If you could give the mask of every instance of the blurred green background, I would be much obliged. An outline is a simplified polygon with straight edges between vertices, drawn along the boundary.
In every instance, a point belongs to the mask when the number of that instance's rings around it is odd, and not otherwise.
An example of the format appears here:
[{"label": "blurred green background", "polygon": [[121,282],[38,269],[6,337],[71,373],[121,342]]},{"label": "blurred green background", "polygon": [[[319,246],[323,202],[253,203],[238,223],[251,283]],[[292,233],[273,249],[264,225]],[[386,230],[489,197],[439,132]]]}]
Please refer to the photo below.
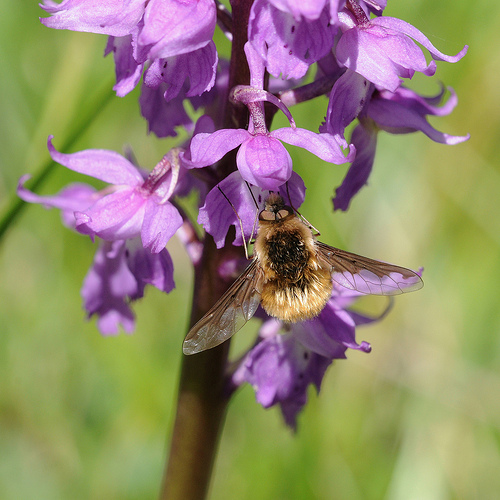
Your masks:
[{"label": "blurred green background", "polygon": [[[407,2],[391,0],[385,14],[400,17],[421,29],[440,50],[455,55],[467,42],[469,54],[457,64],[438,63],[437,79],[416,78],[413,87],[430,95],[438,90],[438,79],[455,88],[460,102],[453,115],[431,121],[438,129],[456,135],[472,134],[470,142],[452,147],[435,144],[421,134],[401,136],[380,135],[376,165],[368,187],[362,191],[347,214],[332,214],[330,199],[346,168],[321,164],[310,154],[293,149],[295,164],[309,187],[303,214],[322,231],[322,241],[360,253],[414,268],[425,266],[424,290],[397,299],[393,312],[381,324],[358,330],[358,339],[372,342],[372,354],[351,353],[328,370],[319,398],[312,389],[296,435],[284,427],[279,410],[262,410],[248,385],[236,394],[229,408],[211,490],[213,499],[492,499],[500,496],[500,258],[500,45],[499,41],[500,9],[492,2],[419,1]],[[173,421],[182,341],[188,321],[192,276],[183,247],[174,239],[169,245],[175,264],[176,291],[167,296],[150,288],[145,300],[134,305],[138,324],[135,334],[102,338],[93,321],[84,321],[79,290],[96,248],[89,240],[62,227],[58,211],[29,205],[4,237],[0,247],[0,497],[4,499],[134,499],[157,498],[169,432]],[[92,108],[96,95],[113,85],[113,59],[102,59],[105,36],[46,29],[37,20],[43,13],[34,0],[2,3],[0,22],[0,210],[8,210],[20,174],[37,172],[47,161],[46,136],[55,134],[54,145],[61,148],[78,119]],[[114,97],[68,152],[91,147],[120,151],[130,145],[141,165],[151,168],[174,142],[146,136],[146,123],[138,116],[137,91],[123,99]],[[324,115],[326,99],[317,103],[314,113],[305,105],[292,110],[299,127],[316,127]],[[52,194],[71,181],[86,179],[58,166],[40,190]]]}]

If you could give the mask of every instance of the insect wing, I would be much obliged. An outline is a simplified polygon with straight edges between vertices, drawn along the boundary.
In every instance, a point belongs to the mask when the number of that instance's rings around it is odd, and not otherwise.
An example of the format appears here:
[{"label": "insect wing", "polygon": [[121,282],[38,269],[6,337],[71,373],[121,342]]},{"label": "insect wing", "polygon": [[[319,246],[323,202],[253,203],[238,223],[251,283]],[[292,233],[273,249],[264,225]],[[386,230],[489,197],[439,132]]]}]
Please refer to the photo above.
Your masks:
[{"label": "insect wing", "polygon": [[394,295],[417,290],[423,287],[423,282],[419,275],[413,271],[406,268],[378,261],[352,253],[335,248],[320,242],[316,242],[319,255],[331,268],[332,279],[338,284],[346,288],[354,290],[364,294],[385,295]]},{"label": "insect wing", "polygon": [[255,259],[235,281],[219,300],[193,327],[188,333],[183,344],[183,352],[188,356],[214,347],[224,342],[240,329],[254,314],[260,303],[263,281],[263,272]]}]

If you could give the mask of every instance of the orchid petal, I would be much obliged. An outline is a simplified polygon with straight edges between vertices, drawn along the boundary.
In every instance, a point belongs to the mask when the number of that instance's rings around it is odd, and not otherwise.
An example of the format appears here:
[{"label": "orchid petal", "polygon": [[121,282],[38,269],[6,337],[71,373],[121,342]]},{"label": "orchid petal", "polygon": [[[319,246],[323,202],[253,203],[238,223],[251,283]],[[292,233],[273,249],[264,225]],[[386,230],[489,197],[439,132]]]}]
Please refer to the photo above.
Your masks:
[{"label": "orchid petal", "polygon": [[134,329],[134,316],[128,304],[128,297],[134,295],[137,289],[137,282],[126,263],[125,256],[125,242],[121,241],[111,242],[105,242],[98,247],[93,263],[84,280],[81,293],[88,316],[98,315],[97,325],[103,335],[116,335],[121,324],[127,333],[132,333]]},{"label": "orchid petal", "polygon": [[250,183],[267,190],[276,190],[289,179],[292,172],[292,160],[288,152],[278,139],[273,138],[271,133],[271,136],[257,135],[243,142],[237,154],[236,162],[243,179]]},{"label": "orchid petal", "polygon": [[329,134],[323,133],[318,134],[306,129],[298,128],[294,129],[290,128],[282,128],[271,132],[271,136],[293,145],[303,148],[307,150],[325,161],[337,164],[341,164],[353,161],[355,154],[355,149],[351,144],[349,152],[345,157],[337,140]]},{"label": "orchid petal", "polygon": [[370,95],[373,90],[367,79],[355,72],[348,69],[335,83],[330,94],[326,118],[326,131],[337,138],[337,142],[341,141],[343,146],[347,148],[347,143],[344,138],[344,133],[345,129],[359,114],[368,101]]},{"label": "orchid petal", "polygon": [[420,131],[436,142],[450,145],[454,145],[465,141],[470,138],[470,134],[463,136],[454,136],[440,132],[431,126],[424,116],[409,108],[400,105],[396,102],[389,101],[384,99],[375,99],[371,102],[367,114],[376,122],[378,127],[391,133],[407,133],[416,131]]},{"label": "orchid petal", "polygon": [[154,286],[159,290],[163,292],[168,293],[174,289],[175,285],[173,277],[173,263],[169,252],[164,248],[158,253],[152,253],[143,247],[140,240],[128,240],[127,245],[128,252],[127,259],[128,267],[136,279],[138,288],[136,293],[130,296],[132,300],[136,300],[144,296],[144,289],[147,284]]},{"label": "orchid petal", "polygon": [[192,123],[191,119],[184,109],[184,95],[179,95],[175,98],[167,102],[164,96],[168,86],[163,82],[158,88],[151,88],[144,84],[142,86],[141,94],[139,98],[139,102],[141,110],[141,115],[148,121],[148,131],[154,133],[158,138],[169,137],[176,137],[177,135],[175,128],[180,126],[189,127]]},{"label": "orchid petal", "polygon": [[250,238],[256,219],[256,213],[258,209],[255,205],[251,194],[239,171],[235,171],[230,174],[207,194],[204,205],[200,209],[198,219],[198,223],[204,226],[205,231],[212,235],[216,244],[217,248],[223,248],[227,234],[231,224],[235,229],[235,238],[233,244],[239,246],[243,245],[243,241],[239,219],[243,227],[245,242]]},{"label": "orchid petal", "polygon": [[429,76],[435,73],[436,65],[432,60],[428,66],[421,49],[409,38],[391,30],[369,24],[369,28],[352,28],[344,33],[337,44],[336,53],[339,62],[348,68],[361,74],[367,79],[377,85],[393,92],[402,84],[399,77],[411,79],[416,70]]},{"label": "orchid petal", "polygon": [[74,229],[76,224],[74,212],[83,210],[87,208],[95,202],[96,192],[95,188],[82,183],[76,183],[70,184],[61,190],[58,194],[51,196],[40,196],[24,187],[24,183],[31,177],[28,175],[24,175],[19,180],[17,190],[17,195],[23,200],[30,203],[37,203],[43,205],[46,209],[53,208],[57,208],[61,210],[61,217],[65,226]]},{"label": "orchid petal", "polygon": [[144,66],[144,63],[137,63],[133,56],[132,36],[127,36],[123,37],[109,37],[105,52],[105,55],[112,52],[114,57],[116,78],[116,83],[113,88],[119,97],[123,97],[135,88],[141,77]]},{"label": "orchid petal", "polygon": [[356,156],[347,173],[341,185],[337,188],[333,199],[334,209],[347,210],[351,200],[354,196],[367,182],[373,166],[377,141],[377,132],[375,127],[371,128],[366,127],[360,124],[354,129],[351,140],[356,147]]},{"label": "orchid petal", "polygon": [[140,32],[137,43],[142,46],[151,46],[148,55],[149,59],[165,58],[191,52],[205,46],[213,37],[216,21],[216,8],[213,0],[150,0],[147,5],[144,16],[144,26]]},{"label": "orchid petal", "polygon": [[194,136],[191,141],[190,147],[191,161],[186,160],[186,166],[197,168],[208,166],[213,164],[222,158],[225,154],[238,146],[245,140],[251,136],[248,131],[241,129],[222,129],[212,133],[200,133]]},{"label": "orchid petal", "polygon": [[52,145],[52,135],[50,135],[47,143],[50,155],[54,161],[63,165],[72,170],[104,181],[113,184],[135,186],[139,183],[142,183],[143,179],[136,167],[122,156],[115,152],[107,150],[93,149],[86,150],[71,154],[66,154],[58,152]]},{"label": "orchid petal", "polygon": [[92,237],[96,235],[108,241],[123,240],[136,237],[140,234],[142,222],[143,223],[146,200],[143,196],[133,189],[129,188],[123,188],[98,200],[95,204],[90,207],[83,212],[75,212],[77,230]]},{"label": "orchid petal", "polygon": [[428,50],[434,59],[454,63],[464,57],[469,47],[466,45],[454,56],[449,56],[441,52],[437,49],[434,46],[424,34],[412,25],[400,19],[392,17],[380,16],[382,17],[375,18],[370,21],[373,26],[379,26],[394,30],[404,34],[414,39]]},{"label": "orchid petal", "polygon": [[52,16],[48,18],[40,18],[41,23],[50,28],[105,34],[119,37],[129,35],[143,15],[145,0],[108,0],[104,2],[100,0],[64,0],[59,4],[47,0],[39,6]]},{"label": "orchid petal", "polygon": [[165,248],[166,244],[182,224],[182,218],[176,208],[170,203],[158,204],[154,199],[150,198],[146,203],[144,218],[141,231],[141,236],[144,247],[149,249],[154,254],[158,253]]}]

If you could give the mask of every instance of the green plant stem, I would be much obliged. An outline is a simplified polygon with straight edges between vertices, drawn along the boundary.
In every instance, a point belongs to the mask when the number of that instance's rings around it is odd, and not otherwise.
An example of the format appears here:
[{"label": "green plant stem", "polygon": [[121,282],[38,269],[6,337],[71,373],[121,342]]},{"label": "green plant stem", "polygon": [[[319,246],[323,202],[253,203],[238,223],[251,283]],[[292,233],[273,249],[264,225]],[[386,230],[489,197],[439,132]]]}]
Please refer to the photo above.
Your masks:
[{"label": "green plant stem", "polygon": [[[87,110],[75,124],[72,130],[59,150],[66,153],[73,145],[90,126],[105,108],[114,95],[111,82],[107,82],[96,95],[91,104],[82,108]],[[14,194],[7,206],[6,210],[0,219],[0,242],[8,229],[27,204]],[[30,188],[33,192],[37,192],[41,185],[47,178],[57,164],[53,161],[49,159],[35,174],[30,182]]]}]

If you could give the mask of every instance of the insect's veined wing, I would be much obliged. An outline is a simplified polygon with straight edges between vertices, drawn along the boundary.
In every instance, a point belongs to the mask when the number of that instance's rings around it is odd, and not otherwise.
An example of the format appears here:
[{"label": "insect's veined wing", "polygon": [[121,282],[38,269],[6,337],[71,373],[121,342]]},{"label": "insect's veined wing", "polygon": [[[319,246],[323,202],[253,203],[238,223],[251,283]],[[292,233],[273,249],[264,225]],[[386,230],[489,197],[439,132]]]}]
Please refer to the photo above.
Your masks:
[{"label": "insect's veined wing", "polygon": [[262,270],[256,259],[252,262],[235,281],[219,300],[193,327],[188,333],[183,344],[183,352],[187,355],[194,354],[215,347],[228,339],[241,328],[253,316],[261,301],[261,295],[264,278]]},{"label": "insect's veined wing", "polygon": [[394,295],[417,290],[423,287],[423,281],[417,273],[406,268],[378,261],[352,253],[335,248],[320,242],[316,242],[319,255],[331,268],[332,279],[341,286],[366,294],[383,295]]}]

